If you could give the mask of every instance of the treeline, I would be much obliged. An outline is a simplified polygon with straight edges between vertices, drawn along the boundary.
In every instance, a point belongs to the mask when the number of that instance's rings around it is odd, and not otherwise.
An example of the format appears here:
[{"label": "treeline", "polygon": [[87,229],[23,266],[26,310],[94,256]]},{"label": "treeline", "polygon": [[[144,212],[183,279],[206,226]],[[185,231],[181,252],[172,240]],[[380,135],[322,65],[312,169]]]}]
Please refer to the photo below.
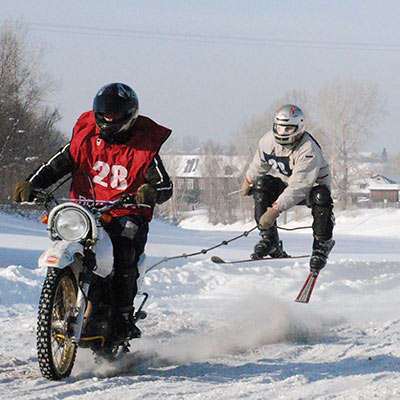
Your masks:
[{"label": "treeline", "polygon": [[25,178],[35,166],[46,160],[65,140],[54,126],[60,117],[58,110],[46,105],[46,101],[50,100],[50,96],[55,89],[55,85],[50,76],[43,73],[41,66],[43,51],[30,41],[26,28],[21,23],[7,22],[0,25],[0,202],[4,203],[11,202],[11,195],[14,183],[18,180]]},{"label": "treeline", "polygon": [[[282,104],[291,103],[299,105],[307,116],[307,128],[321,145],[332,170],[334,180],[333,187],[336,202],[344,207],[350,206],[349,189],[354,180],[368,176],[369,171],[362,167],[355,156],[368,144],[377,128],[385,106],[377,85],[350,78],[340,77],[322,85],[318,92],[313,94],[297,91],[287,93],[272,103],[262,115],[252,117],[233,133],[230,143],[224,145],[212,141],[202,142],[187,135],[178,143],[173,135],[162,149],[167,154],[191,154],[240,156],[249,162],[257,148],[258,141],[272,126],[273,113]],[[0,27],[0,203],[12,203],[12,189],[15,182],[26,177],[38,165],[48,159],[66,140],[56,126],[60,116],[58,109],[49,105],[56,86],[53,78],[44,72],[42,64],[44,49],[34,45],[25,26],[17,22],[5,22]],[[233,177],[227,186],[214,178],[216,165],[212,163],[207,167],[203,191],[195,201],[189,205],[184,196],[175,197],[160,210],[159,214],[178,219],[184,212],[200,208],[207,210],[212,223],[230,223],[237,219],[252,219],[251,200],[229,194],[240,189],[246,166],[242,167],[242,175]],[[400,154],[395,154],[389,159],[388,168],[394,179],[400,176]],[[170,170],[171,177],[176,175]]]}]

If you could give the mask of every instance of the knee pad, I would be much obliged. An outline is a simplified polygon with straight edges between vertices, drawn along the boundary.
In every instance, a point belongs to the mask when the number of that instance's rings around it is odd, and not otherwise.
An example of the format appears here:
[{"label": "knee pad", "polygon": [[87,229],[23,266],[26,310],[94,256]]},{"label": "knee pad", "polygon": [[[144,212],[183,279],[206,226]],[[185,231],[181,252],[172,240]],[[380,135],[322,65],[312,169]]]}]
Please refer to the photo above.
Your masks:
[{"label": "knee pad", "polygon": [[332,206],[333,202],[329,188],[325,185],[320,185],[313,187],[314,188],[310,191],[309,198],[309,202],[311,206],[311,207],[315,205],[321,206],[324,207]]},{"label": "knee pad", "polygon": [[332,233],[334,224],[334,218],[332,210],[333,206],[333,201],[328,187],[324,185],[320,185],[313,188],[310,193],[309,200],[310,205],[312,209],[313,223],[312,227],[313,229],[314,236],[321,240],[328,240],[332,237]]},{"label": "knee pad", "polygon": [[254,198],[256,202],[268,204],[267,206],[271,206],[272,204],[286,188],[286,184],[279,178],[274,177],[270,175],[266,175],[257,177],[253,186],[253,192]]},{"label": "knee pad", "polygon": [[274,177],[270,175],[264,175],[256,178],[255,182],[253,186],[253,191],[265,193],[272,193],[276,195],[277,198],[281,192],[282,193],[286,186],[286,185],[280,178]]}]

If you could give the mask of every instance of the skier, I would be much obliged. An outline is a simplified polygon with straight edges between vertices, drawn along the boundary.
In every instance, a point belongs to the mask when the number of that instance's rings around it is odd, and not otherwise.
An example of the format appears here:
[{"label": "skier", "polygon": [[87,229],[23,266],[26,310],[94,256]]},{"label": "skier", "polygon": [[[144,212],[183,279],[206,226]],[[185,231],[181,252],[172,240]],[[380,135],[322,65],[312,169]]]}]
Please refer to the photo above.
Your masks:
[{"label": "skier", "polygon": [[242,195],[253,195],[255,204],[255,218],[262,238],[255,246],[251,258],[260,258],[268,256],[277,257],[283,257],[288,256],[283,249],[277,230],[276,220],[282,211],[285,211],[296,205],[305,204],[312,209],[313,222],[312,227],[314,237],[310,262],[310,271],[315,276],[326,264],[328,256],[335,243],[332,237],[334,223],[333,202],[330,191],[330,185],[331,177],[328,164],[318,143],[305,129],[305,118],[301,109],[294,105],[288,104],[279,108],[274,116],[273,129],[266,133],[259,142],[257,151],[246,173],[242,188]]},{"label": "skier", "polygon": [[83,113],[74,126],[72,138],[68,143],[30,175],[25,181],[16,183],[14,190],[14,200],[19,202],[32,200],[32,189],[37,188],[45,189],[67,174],[72,172],[71,198],[80,200],[93,199],[111,201],[128,195],[135,199],[136,203],[149,205],[149,208],[123,208],[111,211],[112,221],[104,227],[110,235],[114,251],[114,272],[112,288],[116,313],[114,323],[115,328],[114,335],[116,340],[138,337],[142,334],[133,321],[134,310],[132,305],[136,294],[138,273],[137,264],[146,244],[149,224],[155,204],[160,204],[172,197],[172,184],[158,153],[161,146],[171,133],[171,130],[159,125],[147,117],[140,115],[137,95],[128,85],[121,83],[112,83],[100,88],[93,101],[93,110]]}]

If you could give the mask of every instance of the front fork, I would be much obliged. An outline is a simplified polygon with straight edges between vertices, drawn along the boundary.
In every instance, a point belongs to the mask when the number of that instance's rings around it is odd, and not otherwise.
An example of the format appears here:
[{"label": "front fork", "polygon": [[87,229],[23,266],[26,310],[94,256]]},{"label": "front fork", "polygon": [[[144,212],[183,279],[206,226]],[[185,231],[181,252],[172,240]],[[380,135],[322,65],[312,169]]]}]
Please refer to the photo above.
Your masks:
[{"label": "front fork", "polygon": [[92,279],[93,273],[89,268],[85,266],[83,271],[80,277],[81,281],[79,288],[75,309],[75,323],[73,326],[73,330],[72,339],[75,343],[79,343],[83,327],[85,316],[88,305],[88,295],[90,286]]}]

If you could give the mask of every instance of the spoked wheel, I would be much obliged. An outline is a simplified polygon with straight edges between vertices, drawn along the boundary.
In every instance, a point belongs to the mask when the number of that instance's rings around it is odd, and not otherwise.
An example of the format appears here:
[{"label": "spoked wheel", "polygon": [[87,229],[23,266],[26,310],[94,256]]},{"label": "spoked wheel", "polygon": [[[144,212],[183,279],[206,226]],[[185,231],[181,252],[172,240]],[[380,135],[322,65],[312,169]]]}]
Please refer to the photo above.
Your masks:
[{"label": "spoked wheel", "polygon": [[48,379],[57,380],[64,378],[70,375],[75,359],[77,349],[77,345],[71,338],[73,332],[71,326],[74,320],[74,307],[76,302],[77,292],[77,286],[74,274],[69,268],[63,269],[58,269],[54,268],[49,270],[45,281],[43,285],[40,301],[37,328],[37,343],[38,359],[41,372],[44,377]]}]

